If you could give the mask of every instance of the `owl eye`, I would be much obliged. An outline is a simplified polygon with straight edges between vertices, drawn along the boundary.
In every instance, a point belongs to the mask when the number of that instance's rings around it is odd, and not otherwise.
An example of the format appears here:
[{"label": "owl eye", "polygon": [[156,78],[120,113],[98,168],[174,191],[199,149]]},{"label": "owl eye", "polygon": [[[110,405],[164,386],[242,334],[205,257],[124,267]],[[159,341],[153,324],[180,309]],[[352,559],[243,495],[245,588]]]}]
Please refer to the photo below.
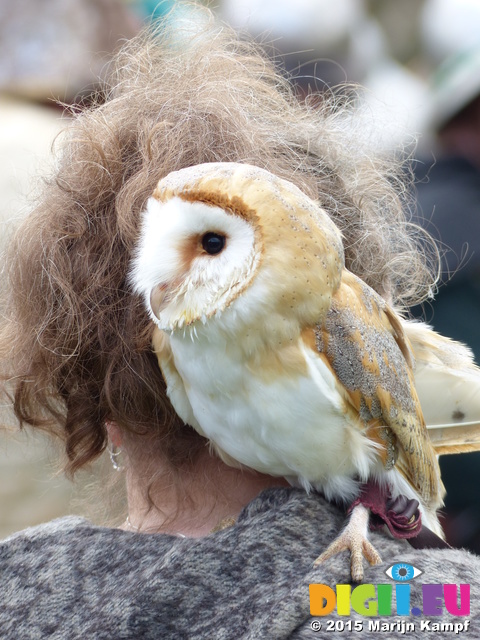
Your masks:
[{"label": "owl eye", "polygon": [[226,240],[225,236],[213,232],[209,232],[202,236],[202,246],[206,253],[210,255],[217,255],[222,251],[225,246]]}]

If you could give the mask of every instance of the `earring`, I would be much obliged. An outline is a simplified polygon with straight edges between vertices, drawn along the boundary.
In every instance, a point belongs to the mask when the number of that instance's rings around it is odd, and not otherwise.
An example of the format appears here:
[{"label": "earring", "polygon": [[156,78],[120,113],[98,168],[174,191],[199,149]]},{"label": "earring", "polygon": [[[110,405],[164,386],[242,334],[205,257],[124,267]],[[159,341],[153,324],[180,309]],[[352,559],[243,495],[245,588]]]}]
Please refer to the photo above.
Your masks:
[{"label": "earring", "polygon": [[[121,461],[120,457],[123,452],[121,447],[114,444],[113,443],[109,436],[108,439],[107,449],[112,466],[115,471],[124,471],[124,466]],[[110,437],[112,431],[118,440],[115,432],[119,430],[116,425],[113,421],[105,420],[105,428],[107,433]]]},{"label": "earring", "polygon": [[121,471],[125,468],[123,466],[119,461],[120,457],[122,453],[122,449],[113,445],[110,442],[107,448],[112,466],[115,471]]}]

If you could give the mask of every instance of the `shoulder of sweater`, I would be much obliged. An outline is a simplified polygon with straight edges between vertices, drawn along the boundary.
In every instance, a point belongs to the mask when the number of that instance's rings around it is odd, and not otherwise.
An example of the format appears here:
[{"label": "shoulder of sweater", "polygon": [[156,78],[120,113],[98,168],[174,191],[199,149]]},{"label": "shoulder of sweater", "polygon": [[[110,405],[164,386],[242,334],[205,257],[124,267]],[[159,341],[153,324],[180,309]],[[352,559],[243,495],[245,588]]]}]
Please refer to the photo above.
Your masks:
[{"label": "shoulder of sweater", "polygon": [[[286,488],[282,489],[269,489],[263,492],[243,509],[235,526],[203,538],[182,540],[182,546],[185,550],[192,545],[196,550],[212,548],[221,556],[223,550],[229,554],[234,547],[237,551],[244,547],[249,548],[261,540],[262,546],[276,548],[281,534],[285,549],[289,548],[291,553],[303,555],[319,554],[337,536],[345,521],[345,514],[337,507],[329,503],[317,494],[306,494],[303,490]],[[158,536],[139,534],[95,525],[80,516],[66,516],[16,533],[0,542],[0,554],[17,549],[46,544],[78,545],[91,547],[93,535],[101,548],[109,541],[119,547],[125,546],[132,550],[136,547],[144,553],[161,553]],[[385,561],[380,567],[370,567],[367,571],[376,574],[376,580],[393,562],[404,562],[422,564],[428,567],[430,578],[443,575],[446,571],[452,575],[459,571],[464,576],[472,577],[480,571],[480,558],[462,549],[429,549],[415,550],[406,542],[393,539],[382,533],[372,533],[370,537]],[[335,573],[348,566],[347,554],[340,554],[325,564],[325,569]],[[162,535],[166,543],[172,537]],[[423,566],[418,568],[425,571]]]},{"label": "shoulder of sweater", "polygon": [[65,516],[38,525],[32,526],[14,533],[0,541],[0,560],[4,562],[18,557],[24,554],[36,553],[49,548],[54,549],[60,546],[69,546],[74,541],[78,541],[86,538],[92,533],[92,529],[100,529],[84,518],[79,516]]},{"label": "shoulder of sweater", "polygon": [[69,515],[61,517],[44,523],[32,526],[14,533],[0,541],[0,546],[19,539],[36,539],[58,534],[62,534],[69,531],[76,530],[80,527],[88,527],[93,525],[88,520],[80,516]]}]

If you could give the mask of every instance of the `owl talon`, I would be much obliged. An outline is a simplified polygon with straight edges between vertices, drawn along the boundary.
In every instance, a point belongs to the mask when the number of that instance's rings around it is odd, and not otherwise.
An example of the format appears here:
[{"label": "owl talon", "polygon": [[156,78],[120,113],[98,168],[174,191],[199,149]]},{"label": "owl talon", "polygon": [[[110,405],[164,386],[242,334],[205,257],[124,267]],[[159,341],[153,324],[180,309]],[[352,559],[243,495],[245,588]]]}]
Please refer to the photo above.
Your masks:
[{"label": "owl talon", "polygon": [[352,511],[350,519],[347,525],[341,533],[315,561],[313,566],[316,566],[344,550],[350,550],[351,556],[351,577],[354,582],[361,582],[364,576],[363,565],[363,557],[365,557],[371,565],[382,563],[381,557],[367,538],[369,512],[363,505],[359,504]]}]

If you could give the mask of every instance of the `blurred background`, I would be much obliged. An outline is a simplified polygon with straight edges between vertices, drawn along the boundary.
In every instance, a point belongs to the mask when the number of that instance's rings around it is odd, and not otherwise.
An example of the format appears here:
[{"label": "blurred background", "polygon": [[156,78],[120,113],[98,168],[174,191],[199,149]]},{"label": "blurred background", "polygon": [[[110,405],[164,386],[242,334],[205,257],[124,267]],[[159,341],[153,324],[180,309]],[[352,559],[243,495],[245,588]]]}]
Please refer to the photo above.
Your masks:
[{"label": "blurred background", "polygon": [[[220,0],[206,3],[225,21],[269,46],[296,87],[299,99],[311,100],[310,93],[325,91],[345,81],[363,84],[362,100],[378,124],[378,144],[386,153],[404,143],[412,154],[418,206],[416,220],[443,244],[443,282],[434,301],[411,313],[426,320],[442,333],[468,343],[480,360],[480,22],[480,2],[474,0],[338,0]],[[165,16],[177,3],[173,0],[157,3],[153,0],[20,0],[14,3],[0,0],[0,249],[7,245],[9,233],[32,206],[39,181],[53,161],[51,150],[56,134],[68,125],[67,104],[80,109],[99,86],[112,52],[153,17]],[[83,512],[78,500],[89,491],[90,476],[81,477],[75,488],[58,473],[59,451],[42,435],[17,432],[8,406],[0,407],[0,538],[20,529],[68,513]],[[480,552],[480,453],[441,458],[443,476],[448,492],[444,523],[450,543]],[[103,483],[106,471],[102,462],[92,476]],[[172,20],[180,19],[187,8],[169,14]]]}]

